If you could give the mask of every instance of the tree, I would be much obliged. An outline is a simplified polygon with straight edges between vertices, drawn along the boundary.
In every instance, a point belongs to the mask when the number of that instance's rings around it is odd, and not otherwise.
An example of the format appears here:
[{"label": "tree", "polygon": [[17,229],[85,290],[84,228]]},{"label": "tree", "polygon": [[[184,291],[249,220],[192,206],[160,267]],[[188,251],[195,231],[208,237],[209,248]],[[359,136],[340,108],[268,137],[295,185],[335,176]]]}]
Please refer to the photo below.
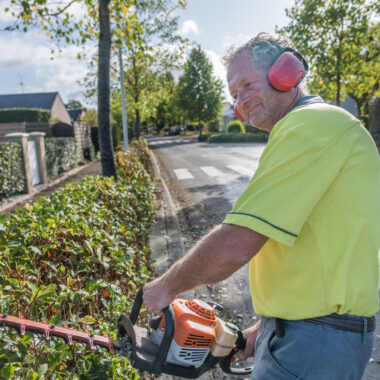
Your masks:
[{"label": "tree", "polygon": [[68,111],[69,110],[81,109],[83,110],[84,108],[81,102],[77,100],[71,99],[70,99],[66,105],[65,103],[65,105]]},{"label": "tree", "polygon": [[86,110],[82,116],[81,115],[81,120],[92,127],[96,127],[98,124],[98,115],[96,110],[94,109],[89,109],[91,110]]},{"label": "tree", "polygon": [[148,106],[147,101],[149,91],[155,91],[157,84],[148,81],[158,79],[153,77],[161,72],[165,72],[172,67],[176,67],[180,57],[183,51],[186,40],[181,37],[178,33],[178,17],[174,17],[174,12],[179,5],[184,8],[185,2],[169,0],[139,0],[135,2],[135,11],[136,21],[139,27],[136,31],[137,38],[130,39],[128,24],[121,26],[120,43],[123,44],[123,53],[126,58],[125,63],[125,79],[126,91],[133,107],[134,134],[137,139],[140,135],[141,126],[142,122],[152,116],[154,109],[154,99],[150,97]]},{"label": "tree", "polygon": [[[201,126],[203,122],[212,122],[219,118],[222,109],[223,91],[223,86],[221,81],[213,76],[212,66],[202,49],[199,46],[192,49],[184,68],[184,73],[179,79],[177,94],[177,101],[186,118],[190,121],[198,122]],[[200,134],[203,131],[200,126]]]},{"label": "tree", "polygon": [[159,101],[157,106],[156,111],[155,117],[152,118],[152,123],[157,126],[157,134],[163,127],[179,123],[181,120],[181,114],[178,107],[177,102],[176,85],[173,74],[171,72],[167,72],[160,75],[158,81],[160,84],[160,88],[157,94]]},{"label": "tree", "polygon": [[338,106],[347,95],[351,95],[357,102],[359,112],[367,112],[369,100],[379,87],[380,76],[379,63],[380,46],[378,34],[379,28],[374,16],[379,15],[379,5],[373,0],[332,0],[328,2],[321,0],[296,0],[294,6],[286,10],[286,14],[291,20],[287,26],[276,31],[290,37],[300,51],[304,54],[311,65],[311,78],[308,83],[311,90],[318,92],[328,100],[333,100]]}]

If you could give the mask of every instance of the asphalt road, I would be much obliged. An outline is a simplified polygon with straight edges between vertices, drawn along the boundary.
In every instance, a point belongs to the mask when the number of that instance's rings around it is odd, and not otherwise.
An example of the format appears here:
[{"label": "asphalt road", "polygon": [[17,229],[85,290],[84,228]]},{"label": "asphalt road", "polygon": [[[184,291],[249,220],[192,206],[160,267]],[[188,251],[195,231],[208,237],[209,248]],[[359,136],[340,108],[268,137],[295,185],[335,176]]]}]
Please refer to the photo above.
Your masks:
[{"label": "asphalt road", "polygon": [[[177,214],[180,221],[185,248],[190,248],[215,225],[223,221],[225,214],[230,211],[234,202],[246,187],[258,164],[259,158],[266,144],[214,144],[198,143],[194,138],[181,136],[170,137],[154,136],[148,138],[150,148],[158,159],[162,176],[169,188],[177,209]],[[198,294],[202,298],[212,298],[224,306],[226,314],[243,328],[253,324],[256,319],[251,303],[248,282],[248,269],[244,267],[228,280],[213,286],[208,287],[209,294]],[[363,379],[368,380],[380,380],[380,313],[376,313],[377,323],[374,351]]]}]

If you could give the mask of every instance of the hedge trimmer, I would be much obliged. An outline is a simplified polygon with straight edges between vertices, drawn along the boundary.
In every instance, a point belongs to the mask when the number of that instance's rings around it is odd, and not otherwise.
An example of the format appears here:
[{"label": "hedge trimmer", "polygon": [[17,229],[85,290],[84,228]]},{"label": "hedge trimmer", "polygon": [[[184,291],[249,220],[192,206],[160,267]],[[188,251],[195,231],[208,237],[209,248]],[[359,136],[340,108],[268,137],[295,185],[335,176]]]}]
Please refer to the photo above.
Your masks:
[{"label": "hedge trimmer", "polygon": [[74,341],[87,344],[92,351],[96,346],[106,348],[112,355],[115,349],[119,354],[128,358],[136,369],[149,372],[157,375],[164,373],[182,377],[196,379],[205,372],[219,364],[223,371],[229,374],[240,375],[249,375],[252,371],[252,367],[240,368],[231,368],[231,364],[237,351],[245,347],[245,340],[241,332],[235,325],[225,322],[215,315],[215,310],[222,310],[221,306],[211,302],[207,303],[196,299],[191,300],[177,299],[163,311],[163,315],[152,318],[150,322],[150,330],[135,325],[142,305],[142,289],[140,289],[134,302],[129,318],[124,315],[119,316],[116,342],[106,335],[94,335],[86,329],[80,331],[69,328],[65,325],[61,327],[44,321],[38,322],[26,319],[21,316],[15,317],[4,314],[0,316],[0,326],[9,326],[17,329],[22,337],[26,330],[42,334],[47,341],[52,336],[62,337],[71,346]]}]

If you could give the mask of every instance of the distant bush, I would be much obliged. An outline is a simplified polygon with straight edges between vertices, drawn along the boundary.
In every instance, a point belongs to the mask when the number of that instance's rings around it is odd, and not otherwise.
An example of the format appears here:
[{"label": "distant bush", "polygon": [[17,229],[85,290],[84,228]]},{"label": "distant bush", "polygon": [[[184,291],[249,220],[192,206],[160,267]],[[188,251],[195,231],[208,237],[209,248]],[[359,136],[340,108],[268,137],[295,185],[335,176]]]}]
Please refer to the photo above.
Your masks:
[{"label": "distant bush", "polygon": [[256,127],[253,126],[247,123],[243,123],[243,124],[245,128],[245,133],[259,133],[262,131]]},{"label": "distant bush", "polygon": [[23,159],[22,145],[15,142],[5,142],[0,144],[0,202],[4,197],[8,197],[17,193],[21,193],[25,191],[26,181]]},{"label": "distant bush", "polygon": [[269,134],[264,131],[257,133],[253,134],[229,133],[214,134],[208,138],[208,143],[238,143],[261,142],[265,142],[268,140]]},{"label": "distant bush", "polygon": [[234,120],[229,123],[226,128],[227,133],[245,133],[245,129],[243,123],[239,120]]},{"label": "distant bush", "polygon": [[198,136],[197,140],[200,142],[204,142],[209,140],[209,137],[213,135],[214,133],[209,132],[207,133],[203,133],[203,134]]},{"label": "distant bush", "polygon": [[51,115],[51,110],[41,109],[17,108],[10,108],[8,109],[0,109],[0,123],[23,122],[49,122]]},{"label": "distant bush", "polygon": [[51,138],[45,139],[46,162],[47,170],[47,174],[49,178],[54,177],[67,171],[77,166],[76,142],[74,138],[64,137],[58,137],[56,138]]},{"label": "distant bush", "polygon": [[209,127],[208,128],[209,132],[219,132],[221,127],[221,125],[220,120],[216,120],[216,121],[209,123]]}]

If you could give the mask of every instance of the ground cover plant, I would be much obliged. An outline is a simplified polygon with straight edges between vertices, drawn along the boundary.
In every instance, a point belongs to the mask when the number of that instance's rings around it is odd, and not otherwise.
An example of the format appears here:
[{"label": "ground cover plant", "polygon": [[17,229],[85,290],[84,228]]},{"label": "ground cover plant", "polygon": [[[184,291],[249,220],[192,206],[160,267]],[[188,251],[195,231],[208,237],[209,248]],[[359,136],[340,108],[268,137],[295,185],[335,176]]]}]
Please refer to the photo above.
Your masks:
[{"label": "ground cover plant", "polygon": [[[148,156],[146,142],[131,143],[130,152],[120,152],[115,156],[119,181],[105,177],[86,177],[78,182],[70,184],[50,196],[0,217],[0,313],[17,316],[20,312],[26,318],[36,320],[43,318],[50,323],[60,325],[64,322],[73,328],[86,327],[95,334],[105,333],[115,339],[117,317],[130,308],[138,288],[152,276],[149,261],[148,229],[153,220],[153,181],[137,157]],[[74,343],[72,347],[67,346],[62,339],[53,339],[49,342],[39,341],[29,332],[22,338],[11,330],[0,331],[0,378],[11,379],[137,379],[138,377],[125,358],[110,355],[104,352],[93,352]]]}]

